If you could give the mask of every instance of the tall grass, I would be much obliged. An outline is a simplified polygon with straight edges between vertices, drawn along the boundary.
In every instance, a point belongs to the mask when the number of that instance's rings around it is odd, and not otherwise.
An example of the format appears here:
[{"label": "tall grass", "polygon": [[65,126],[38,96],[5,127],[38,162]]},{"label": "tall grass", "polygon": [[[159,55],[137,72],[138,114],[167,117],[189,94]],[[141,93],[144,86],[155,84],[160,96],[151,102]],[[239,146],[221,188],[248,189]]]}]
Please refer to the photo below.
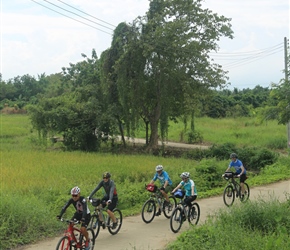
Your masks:
[{"label": "tall grass", "polygon": [[[87,197],[99,181],[104,171],[110,171],[116,183],[119,197],[119,206],[125,216],[139,213],[143,203],[148,197],[143,185],[149,182],[153,176],[156,165],[162,164],[169,173],[175,185],[180,181],[179,174],[184,171],[189,171],[196,183],[199,194],[199,198],[222,193],[223,179],[218,180],[220,173],[224,171],[228,162],[214,159],[205,159],[198,162],[186,159],[164,158],[157,156],[135,155],[124,155],[97,153],[73,152],[65,152],[60,150],[48,140],[45,145],[39,142],[37,133],[32,130],[28,117],[24,115],[1,115],[1,122],[0,147],[1,159],[1,183],[0,192],[1,196],[0,209],[0,249],[5,249],[9,246],[13,246],[30,242],[40,237],[58,233],[63,226],[54,219],[69,197],[69,190],[77,184],[81,189],[81,194]],[[284,157],[273,167],[266,168],[261,171],[261,175],[253,176],[249,179],[250,186],[286,178],[290,176],[289,163],[289,157]],[[222,127],[210,133],[209,140],[219,138],[219,133],[224,133]],[[211,175],[206,177],[203,176],[203,169],[210,169]],[[203,129],[210,129],[209,120],[203,118],[205,123]],[[214,189],[205,181],[207,177],[211,183],[215,183]],[[72,209],[67,212],[68,216],[73,213]],[[96,196],[101,196],[103,191],[99,191]],[[216,124],[215,120],[211,121]]]},{"label": "tall grass", "polygon": [[290,249],[290,233],[290,208],[289,210],[290,201],[288,196],[288,201],[282,204],[273,197],[270,201],[266,202],[262,199],[252,202],[251,201],[241,206],[235,206],[229,210],[221,210],[203,225],[193,228],[190,230],[181,234],[176,241],[168,245],[166,249],[170,250],[193,249],[205,250],[209,249],[222,250],[242,249],[240,250],[267,250],[278,249],[285,250]]}]

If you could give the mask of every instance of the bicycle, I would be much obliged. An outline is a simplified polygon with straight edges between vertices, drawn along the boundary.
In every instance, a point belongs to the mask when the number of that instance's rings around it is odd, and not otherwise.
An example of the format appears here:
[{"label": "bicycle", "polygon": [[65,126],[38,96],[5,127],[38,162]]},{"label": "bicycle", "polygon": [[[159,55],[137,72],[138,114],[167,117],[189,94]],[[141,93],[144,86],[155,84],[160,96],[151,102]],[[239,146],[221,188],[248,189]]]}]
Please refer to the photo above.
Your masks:
[{"label": "bicycle", "polygon": [[228,183],[224,190],[223,195],[223,200],[226,206],[231,206],[234,202],[235,198],[239,198],[241,202],[245,202],[249,199],[250,193],[250,189],[248,184],[244,182],[245,191],[244,195],[241,195],[241,190],[240,184],[233,178],[239,178],[232,172],[225,172],[225,174],[221,176],[228,181]]},{"label": "bicycle", "polygon": [[[94,212],[91,217],[90,227],[94,230],[95,238],[96,239],[99,233],[101,225],[103,229],[107,228],[110,234],[114,235],[118,233],[121,228],[122,224],[122,218],[123,220],[122,212],[117,208],[113,209],[113,212],[116,218],[117,222],[117,226],[113,228],[113,222],[110,217],[107,213],[105,207],[103,207],[104,202],[101,206],[101,200],[99,199],[91,199],[90,201],[91,203],[94,207]],[[101,216],[102,220],[99,220]]]},{"label": "bicycle", "polygon": [[[59,241],[56,247],[56,250],[69,250],[76,249],[74,250],[81,249],[85,249],[84,245],[85,241],[84,237],[79,228],[78,229],[75,225],[79,224],[80,222],[76,220],[66,220],[62,218],[59,221],[68,223],[68,228],[65,230],[64,235]],[[87,230],[90,240],[91,243],[90,250],[94,250],[95,240],[94,232],[91,228],[87,228]]]},{"label": "bicycle", "polygon": [[169,219],[173,210],[176,206],[177,202],[174,196],[169,196],[169,204],[165,204],[165,199],[160,191],[161,190],[156,187],[158,186],[151,184],[147,184],[149,185],[145,185],[145,189],[151,193],[150,197],[143,205],[141,214],[142,216],[142,220],[146,223],[150,223],[154,219],[157,208],[157,207],[162,208],[162,211],[165,217]]},{"label": "bicycle", "polygon": [[199,221],[200,217],[200,207],[198,203],[196,202],[192,202],[192,206],[190,208],[184,201],[185,193],[180,189],[178,189],[174,194],[175,197],[180,199],[180,200],[173,212],[170,218],[170,227],[172,231],[172,232],[176,233],[180,230],[183,223],[187,220],[192,225],[197,225]]}]

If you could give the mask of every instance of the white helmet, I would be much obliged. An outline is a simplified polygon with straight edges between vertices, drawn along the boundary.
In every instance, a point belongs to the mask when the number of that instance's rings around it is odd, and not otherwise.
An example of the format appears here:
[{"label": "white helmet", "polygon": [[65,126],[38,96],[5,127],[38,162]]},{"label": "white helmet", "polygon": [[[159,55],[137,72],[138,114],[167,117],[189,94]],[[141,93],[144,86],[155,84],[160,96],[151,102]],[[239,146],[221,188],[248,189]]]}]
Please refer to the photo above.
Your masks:
[{"label": "white helmet", "polygon": [[80,189],[77,185],[75,188],[74,186],[71,190],[71,195],[78,195],[80,193]]},{"label": "white helmet", "polygon": [[185,178],[189,178],[190,177],[190,173],[188,172],[183,172],[180,176],[180,178],[183,178],[181,179]]},{"label": "white helmet", "polygon": [[159,171],[163,170],[163,166],[161,165],[157,165],[156,168],[156,172]]}]

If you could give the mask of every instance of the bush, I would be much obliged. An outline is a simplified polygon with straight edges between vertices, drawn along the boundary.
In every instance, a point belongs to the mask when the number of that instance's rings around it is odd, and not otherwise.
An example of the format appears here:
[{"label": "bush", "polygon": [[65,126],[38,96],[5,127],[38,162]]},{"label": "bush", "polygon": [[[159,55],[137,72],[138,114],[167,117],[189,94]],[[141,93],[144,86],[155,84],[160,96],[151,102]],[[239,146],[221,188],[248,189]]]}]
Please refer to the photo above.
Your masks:
[{"label": "bush", "polygon": [[209,157],[213,157],[219,160],[222,160],[229,159],[231,153],[233,152],[237,152],[237,150],[236,146],[232,143],[227,143],[220,145],[214,144],[214,145],[210,147],[208,154]]}]

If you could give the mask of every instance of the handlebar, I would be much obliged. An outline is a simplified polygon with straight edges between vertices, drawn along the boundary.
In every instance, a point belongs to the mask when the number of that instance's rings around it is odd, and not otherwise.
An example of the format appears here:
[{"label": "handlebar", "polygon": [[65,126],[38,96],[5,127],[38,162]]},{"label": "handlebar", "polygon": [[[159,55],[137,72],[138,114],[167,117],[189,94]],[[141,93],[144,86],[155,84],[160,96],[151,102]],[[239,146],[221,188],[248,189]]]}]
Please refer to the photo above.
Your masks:
[{"label": "handlebar", "polygon": [[70,218],[70,220],[62,218],[58,219],[62,222],[65,222],[69,224],[74,224],[75,225],[80,223],[80,221],[76,220],[71,220]]}]

